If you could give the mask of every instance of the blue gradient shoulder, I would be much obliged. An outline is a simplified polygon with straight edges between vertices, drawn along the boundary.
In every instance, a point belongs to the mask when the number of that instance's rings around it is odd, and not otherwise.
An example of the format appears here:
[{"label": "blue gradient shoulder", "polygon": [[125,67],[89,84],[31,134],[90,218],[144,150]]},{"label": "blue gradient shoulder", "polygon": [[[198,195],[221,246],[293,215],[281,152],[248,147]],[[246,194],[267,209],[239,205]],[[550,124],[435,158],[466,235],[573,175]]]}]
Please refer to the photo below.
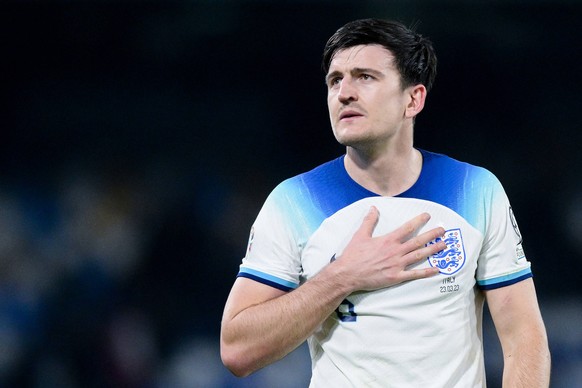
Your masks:
[{"label": "blue gradient shoulder", "polygon": [[485,218],[486,210],[499,195],[504,193],[501,184],[494,174],[482,167],[459,161],[448,156],[419,149],[423,156],[423,167],[417,182],[407,191],[399,195],[399,197],[424,199],[438,203],[451,209],[463,217],[475,227],[483,231],[485,224]]}]

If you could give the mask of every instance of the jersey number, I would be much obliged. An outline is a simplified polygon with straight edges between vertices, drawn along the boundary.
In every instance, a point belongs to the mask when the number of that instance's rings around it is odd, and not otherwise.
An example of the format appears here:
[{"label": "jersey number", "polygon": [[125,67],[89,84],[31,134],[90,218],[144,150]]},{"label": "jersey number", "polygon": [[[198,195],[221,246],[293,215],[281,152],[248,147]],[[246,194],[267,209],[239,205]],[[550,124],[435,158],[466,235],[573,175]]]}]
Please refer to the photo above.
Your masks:
[{"label": "jersey number", "polygon": [[339,319],[343,322],[355,322],[357,319],[357,315],[354,311],[354,304],[345,298],[335,311]]}]

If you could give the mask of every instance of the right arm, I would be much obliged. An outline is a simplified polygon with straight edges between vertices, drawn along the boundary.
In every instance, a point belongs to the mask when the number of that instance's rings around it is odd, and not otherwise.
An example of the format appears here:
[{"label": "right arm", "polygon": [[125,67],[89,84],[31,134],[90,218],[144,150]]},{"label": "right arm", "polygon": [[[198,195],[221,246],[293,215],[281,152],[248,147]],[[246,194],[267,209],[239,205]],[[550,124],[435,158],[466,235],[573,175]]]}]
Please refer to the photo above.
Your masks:
[{"label": "right arm", "polygon": [[288,293],[245,278],[237,278],[228,298],[223,315],[220,344],[223,363],[237,376],[245,376],[283,357],[305,341],[348,295],[357,290],[374,290],[391,286],[405,281],[428,277],[438,273],[438,269],[434,268],[407,270],[407,266],[420,261],[445,248],[444,242],[425,246],[444,233],[443,228],[436,228],[415,237],[416,232],[431,218],[426,213],[419,215],[391,233],[382,236],[371,237],[379,217],[376,207],[372,207],[340,257],[322,269],[318,274],[301,286]]}]

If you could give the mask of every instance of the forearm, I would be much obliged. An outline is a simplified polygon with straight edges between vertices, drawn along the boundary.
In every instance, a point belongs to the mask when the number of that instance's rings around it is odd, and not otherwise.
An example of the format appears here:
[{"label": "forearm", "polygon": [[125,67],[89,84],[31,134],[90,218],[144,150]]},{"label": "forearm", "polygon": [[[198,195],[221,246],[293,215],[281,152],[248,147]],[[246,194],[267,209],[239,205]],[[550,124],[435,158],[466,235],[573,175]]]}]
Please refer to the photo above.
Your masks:
[{"label": "forearm", "polygon": [[503,388],[544,388],[549,386],[551,360],[545,331],[542,330],[537,332],[520,335],[518,341],[507,349],[503,349],[504,357]]},{"label": "forearm", "polygon": [[221,344],[223,361],[235,375],[245,376],[283,357],[305,341],[317,328],[337,307],[350,292],[346,289],[342,289],[337,283],[332,272],[329,268],[295,290],[264,302],[250,306],[223,322]]}]

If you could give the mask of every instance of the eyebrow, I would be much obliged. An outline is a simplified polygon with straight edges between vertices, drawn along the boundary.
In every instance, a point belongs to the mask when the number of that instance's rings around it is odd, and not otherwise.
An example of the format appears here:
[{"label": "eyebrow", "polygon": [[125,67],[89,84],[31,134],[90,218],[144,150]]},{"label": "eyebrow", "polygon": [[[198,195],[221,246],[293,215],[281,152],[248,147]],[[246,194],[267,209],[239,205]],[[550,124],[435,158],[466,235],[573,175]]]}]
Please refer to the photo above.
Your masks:
[{"label": "eyebrow", "polygon": [[[384,78],[384,74],[380,71],[370,68],[354,68],[349,71],[349,72],[352,76],[355,75],[366,73],[376,76],[378,78]],[[334,78],[343,74],[342,72],[336,70],[328,74],[325,78],[326,84],[329,83],[329,80]]]},{"label": "eyebrow", "polygon": [[334,71],[332,72],[327,74],[325,78],[326,85],[327,84],[329,84],[329,81],[334,78],[341,75],[342,73],[338,71]]}]

